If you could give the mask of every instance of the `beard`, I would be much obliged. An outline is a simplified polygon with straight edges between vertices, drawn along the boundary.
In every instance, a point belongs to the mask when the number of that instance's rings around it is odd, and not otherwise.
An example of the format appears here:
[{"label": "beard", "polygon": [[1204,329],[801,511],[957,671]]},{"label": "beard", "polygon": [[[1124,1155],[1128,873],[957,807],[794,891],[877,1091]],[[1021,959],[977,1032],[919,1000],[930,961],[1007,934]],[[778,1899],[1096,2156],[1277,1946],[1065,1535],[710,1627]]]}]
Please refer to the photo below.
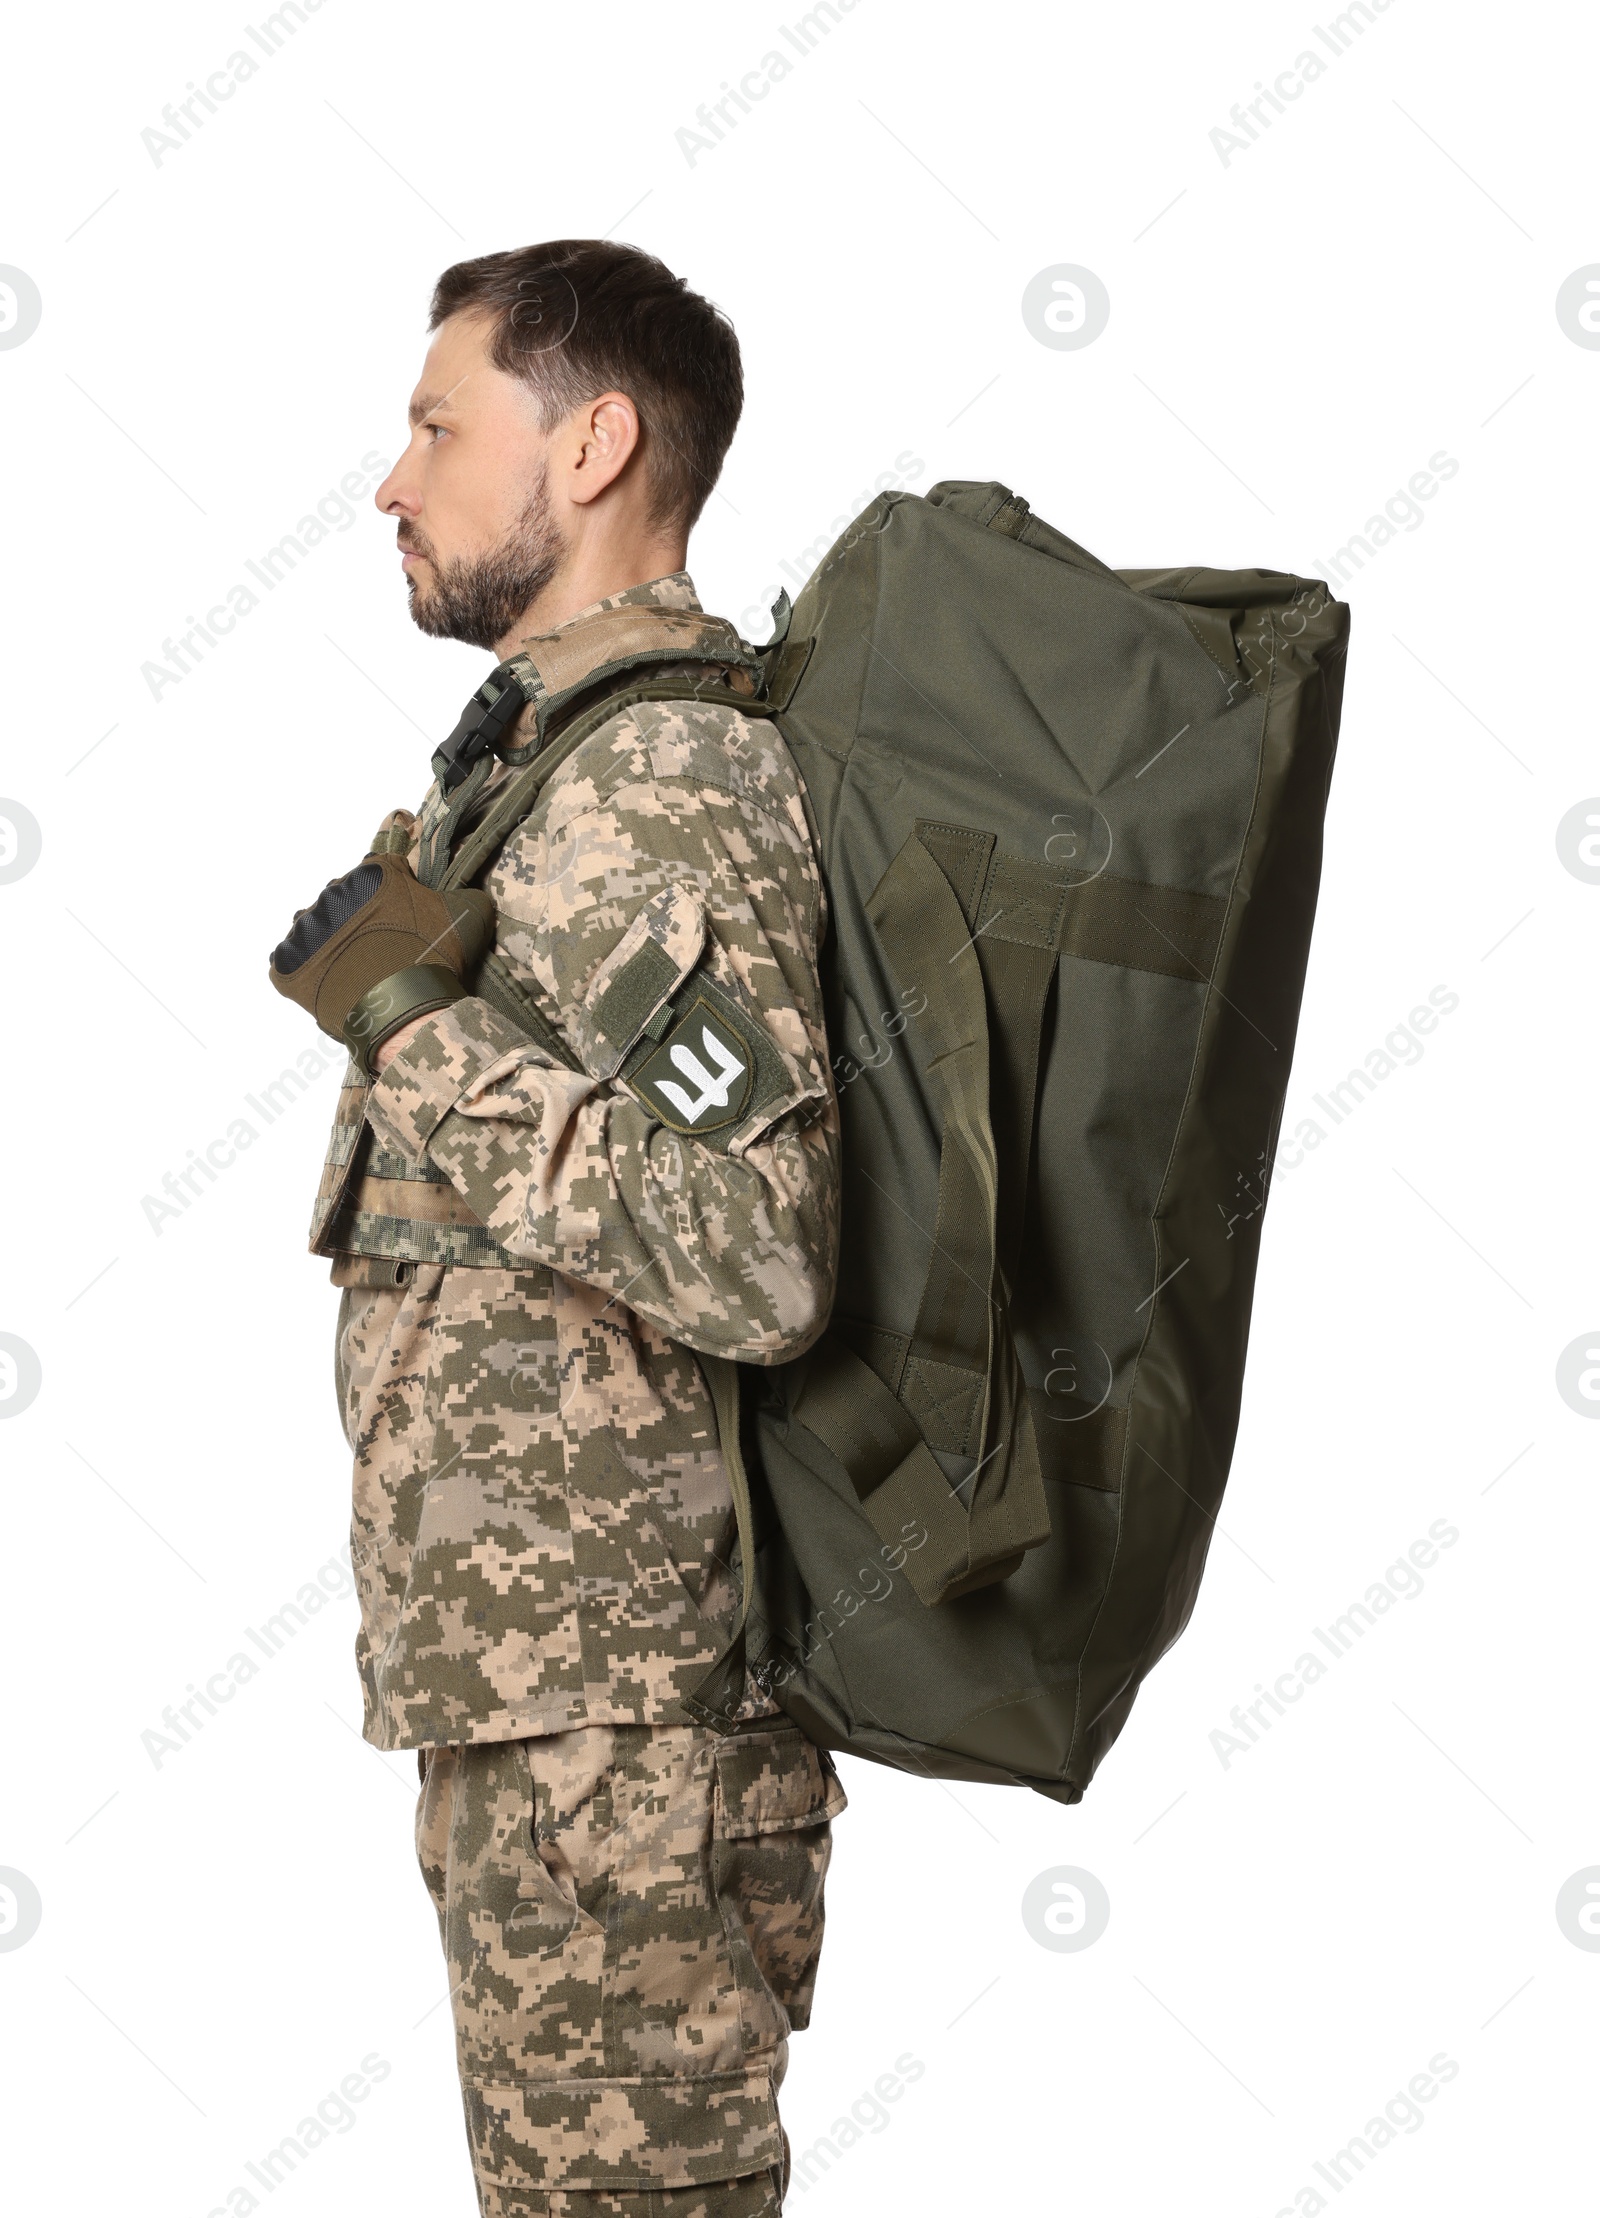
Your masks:
[{"label": "beard", "polygon": [[407,576],[411,616],[421,631],[430,636],[448,638],[492,652],[512,632],[519,619],[556,574],[566,547],[551,518],[546,476],[542,474],[515,525],[499,545],[486,554],[441,562],[426,537],[413,526],[402,527],[399,546],[428,560],[432,573],[432,583],[423,590],[414,571]]}]

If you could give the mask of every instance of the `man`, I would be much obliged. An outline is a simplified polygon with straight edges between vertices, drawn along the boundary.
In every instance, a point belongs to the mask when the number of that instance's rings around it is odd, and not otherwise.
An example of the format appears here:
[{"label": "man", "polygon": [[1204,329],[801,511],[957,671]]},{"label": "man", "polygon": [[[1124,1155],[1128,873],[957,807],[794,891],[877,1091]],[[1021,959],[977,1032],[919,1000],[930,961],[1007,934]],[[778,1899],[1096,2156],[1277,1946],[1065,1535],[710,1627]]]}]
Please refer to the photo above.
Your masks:
[{"label": "man", "polygon": [[[439,279],[409,445],[375,500],[394,519],[416,623],[509,660],[521,716],[483,747],[485,687],[416,818],[394,811],[364,865],[333,882],[273,955],[273,981],[353,1045],[311,1237],[341,1287],[337,1375],[351,1449],[367,1738],[420,1753],[419,1850],[447,1954],[467,2123],[482,2213],[744,2218],[778,2210],[788,2163],[775,2105],[790,2029],[806,2023],[820,1942],[830,1820],[845,1799],[821,1754],[730,1666],[740,1605],[733,1494],[706,1366],[784,1362],[816,1338],[833,1297],[839,1150],[816,965],[823,898],[797,775],[771,722],[746,712],[753,658],[731,626],[703,613],[684,565],[687,536],[717,477],[743,402],[739,350],[729,323],[651,256],[599,241],[564,241],[458,264]],[[606,709],[498,846],[492,829],[558,698],[637,658],[680,697]],[[448,882],[485,826],[478,886]]]}]

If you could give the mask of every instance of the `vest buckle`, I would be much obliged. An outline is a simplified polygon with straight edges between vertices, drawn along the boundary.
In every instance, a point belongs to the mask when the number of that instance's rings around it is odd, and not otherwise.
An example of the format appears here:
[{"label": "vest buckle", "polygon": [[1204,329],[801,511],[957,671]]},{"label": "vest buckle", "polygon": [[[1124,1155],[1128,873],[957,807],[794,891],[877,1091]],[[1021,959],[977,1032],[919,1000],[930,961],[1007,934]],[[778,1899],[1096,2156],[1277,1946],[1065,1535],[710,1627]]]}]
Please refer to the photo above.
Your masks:
[{"label": "vest buckle", "polygon": [[456,726],[435,752],[431,764],[444,792],[451,793],[466,778],[474,764],[495,748],[515,724],[525,706],[540,696],[537,678],[526,658],[519,656],[499,664],[469,700]]}]

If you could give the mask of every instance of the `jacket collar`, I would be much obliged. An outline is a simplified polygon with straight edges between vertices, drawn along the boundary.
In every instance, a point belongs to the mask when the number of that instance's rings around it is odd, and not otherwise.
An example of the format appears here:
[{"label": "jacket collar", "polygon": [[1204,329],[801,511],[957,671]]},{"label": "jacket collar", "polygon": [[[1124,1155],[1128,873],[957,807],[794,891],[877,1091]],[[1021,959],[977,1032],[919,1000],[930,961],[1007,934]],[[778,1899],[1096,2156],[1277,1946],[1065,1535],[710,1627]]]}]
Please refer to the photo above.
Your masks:
[{"label": "jacket collar", "polygon": [[514,658],[531,699],[519,722],[518,738],[526,737],[528,724],[549,700],[589,681],[610,666],[642,657],[659,661],[674,659],[754,668],[754,657],[730,622],[704,613],[688,572],[680,571],[599,599],[554,629],[520,640]]},{"label": "jacket collar", "polygon": [[760,659],[729,623],[702,611],[689,574],[682,571],[601,598],[549,632],[526,636],[474,694],[453,731],[434,754],[433,767],[444,794],[459,794],[474,766],[493,754],[509,765],[530,761],[544,742],[553,709],[611,676],[635,667],[667,674],[677,666],[698,678],[713,678],[738,694],[756,694]]},{"label": "jacket collar", "polygon": [[[597,600],[567,620],[568,624],[579,624],[598,613],[621,607],[655,607],[703,613],[692,578],[685,569],[663,577],[632,586],[613,595]],[[567,624],[555,629],[566,630]]]}]

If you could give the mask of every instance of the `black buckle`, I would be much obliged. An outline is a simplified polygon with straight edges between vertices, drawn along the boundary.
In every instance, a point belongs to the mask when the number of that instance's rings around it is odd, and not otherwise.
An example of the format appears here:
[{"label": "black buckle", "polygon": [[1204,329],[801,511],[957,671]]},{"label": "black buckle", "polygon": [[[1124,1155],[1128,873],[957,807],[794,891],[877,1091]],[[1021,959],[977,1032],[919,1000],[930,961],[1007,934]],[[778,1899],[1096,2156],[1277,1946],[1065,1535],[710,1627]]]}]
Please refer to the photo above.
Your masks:
[{"label": "black buckle", "polygon": [[511,661],[499,664],[468,702],[455,728],[433,755],[432,766],[444,792],[450,793],[464,780],[475,763],[497,746],[535,695]]}]

